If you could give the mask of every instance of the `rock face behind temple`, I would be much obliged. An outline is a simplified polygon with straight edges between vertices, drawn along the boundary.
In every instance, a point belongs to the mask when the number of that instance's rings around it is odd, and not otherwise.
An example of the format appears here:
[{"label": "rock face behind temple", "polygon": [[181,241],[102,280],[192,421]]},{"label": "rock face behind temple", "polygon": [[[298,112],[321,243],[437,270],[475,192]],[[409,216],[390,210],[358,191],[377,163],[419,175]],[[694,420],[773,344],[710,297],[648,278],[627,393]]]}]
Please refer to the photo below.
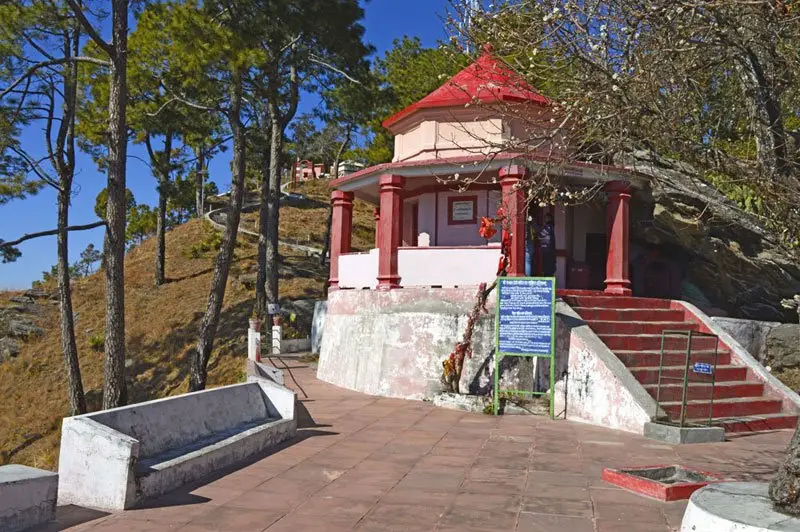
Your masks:
[{"label": "rock face behind temple", "polygon": [[702,179],[696,170],[686,164],[661,158],[645,152],[636,152],[618,160],[625,166],[652,177],[652,203],[632,211],[632,242],[644,249],[658,249],[660,255],[675,263],[682,273],[683,289],[681,297],[711,312],[742,318],[779,321],[796,321],[796,312],[784,310],[779,302],[800,292],[800,262],[796,253],[781,246],[777,237],[756,217],[745,212],[710,184]]}]

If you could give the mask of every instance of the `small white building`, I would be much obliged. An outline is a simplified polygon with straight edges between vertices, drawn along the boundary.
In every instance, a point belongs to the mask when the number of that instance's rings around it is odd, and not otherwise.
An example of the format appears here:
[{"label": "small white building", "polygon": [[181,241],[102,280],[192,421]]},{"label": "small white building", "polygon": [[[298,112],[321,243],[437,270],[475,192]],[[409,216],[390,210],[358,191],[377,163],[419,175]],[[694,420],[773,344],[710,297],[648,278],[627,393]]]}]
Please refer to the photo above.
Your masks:
[{"label": "small white building", "polygon": [[365,166],[364,164],[356,161],[350,160],[346,160],[339,163],[338,172],[336,178],[341,178],[349,174],[362,170]]}]

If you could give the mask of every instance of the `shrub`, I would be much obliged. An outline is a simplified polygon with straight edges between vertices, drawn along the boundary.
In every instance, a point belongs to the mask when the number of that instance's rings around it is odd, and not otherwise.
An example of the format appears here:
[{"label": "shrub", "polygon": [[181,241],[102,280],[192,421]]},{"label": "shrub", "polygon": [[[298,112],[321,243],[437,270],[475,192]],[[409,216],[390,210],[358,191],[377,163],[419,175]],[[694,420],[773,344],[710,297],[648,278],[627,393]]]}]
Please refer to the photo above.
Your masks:
[{"label": "shrub", "polygon": [[104,332],[100,332],[102,333],[97,333],[90,335],[88,339],[89,347],[94,351],[99,352],[104,349],[104,340],[105,336]]},{"label": "shrub", "polygon": [[200,258],[210,251],[218,251],[222,243],[222,233],[213,228],[210,223],[204,220],[203,223],[203,236],[201,240],[190,246],[188,253],[189,257],[194,258]]}]

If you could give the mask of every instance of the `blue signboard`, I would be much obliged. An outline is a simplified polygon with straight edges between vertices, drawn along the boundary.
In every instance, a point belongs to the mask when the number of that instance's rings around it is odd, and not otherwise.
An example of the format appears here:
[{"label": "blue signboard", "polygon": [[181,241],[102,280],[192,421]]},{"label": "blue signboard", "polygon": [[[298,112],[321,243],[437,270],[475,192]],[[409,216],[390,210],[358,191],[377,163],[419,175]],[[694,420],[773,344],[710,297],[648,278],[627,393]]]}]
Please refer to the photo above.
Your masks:
[{"label": "blue signboard", "polygon": [[713,374],[712,364],[706,363],[696,362],[693,366],[693,371],[696,373],[709,375]]},{"label": "blue signboard", "polygon": [[554,328],[555,278],[499,278],[498,284],[497,329],[498,351],[503,354],[537,356],[553,356],[555,326]]}]

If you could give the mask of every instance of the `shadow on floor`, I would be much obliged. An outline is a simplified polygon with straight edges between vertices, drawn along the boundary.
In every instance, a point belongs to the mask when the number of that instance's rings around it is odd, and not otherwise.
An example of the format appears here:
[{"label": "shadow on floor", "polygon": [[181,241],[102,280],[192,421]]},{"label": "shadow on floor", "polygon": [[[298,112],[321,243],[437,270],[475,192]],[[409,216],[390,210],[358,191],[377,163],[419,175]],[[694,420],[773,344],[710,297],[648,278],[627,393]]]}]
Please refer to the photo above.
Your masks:
[{"label": "shadow on floor", "polygon": [[191,493],[204,486],[249,466],[269,456],[279,452],[307,439],[315,437],[337,435],[337,432],[305,428],[300,429],[301,412],[306,411],[306,422],[318,427],[305,408],[298,405],[298,429],[296,437],[292,439],[253,455],[245,460],[234,465],[217,471],[195,482],[190,483],[157,498],[145,501],[136,506],[135,509],[157,508],[175,506],[182,506],[207,503],[210,499]]},{"label": "shadow on floor", "polygon": [[298,400],[295,407],[298,430],[314,428],[326,428],[332,425],[325,425],[317,424],[306,407],[305,403],[313,402],[313,400],[308,399],[304,400]]},{"label": "shadow on floor", "polygon": [[54,532],[66,529],[106,517],[109,513],[73,505],[66,505],[62,506],[58,506],[56,512],[56,521],[28,529],[28,532]]}]

